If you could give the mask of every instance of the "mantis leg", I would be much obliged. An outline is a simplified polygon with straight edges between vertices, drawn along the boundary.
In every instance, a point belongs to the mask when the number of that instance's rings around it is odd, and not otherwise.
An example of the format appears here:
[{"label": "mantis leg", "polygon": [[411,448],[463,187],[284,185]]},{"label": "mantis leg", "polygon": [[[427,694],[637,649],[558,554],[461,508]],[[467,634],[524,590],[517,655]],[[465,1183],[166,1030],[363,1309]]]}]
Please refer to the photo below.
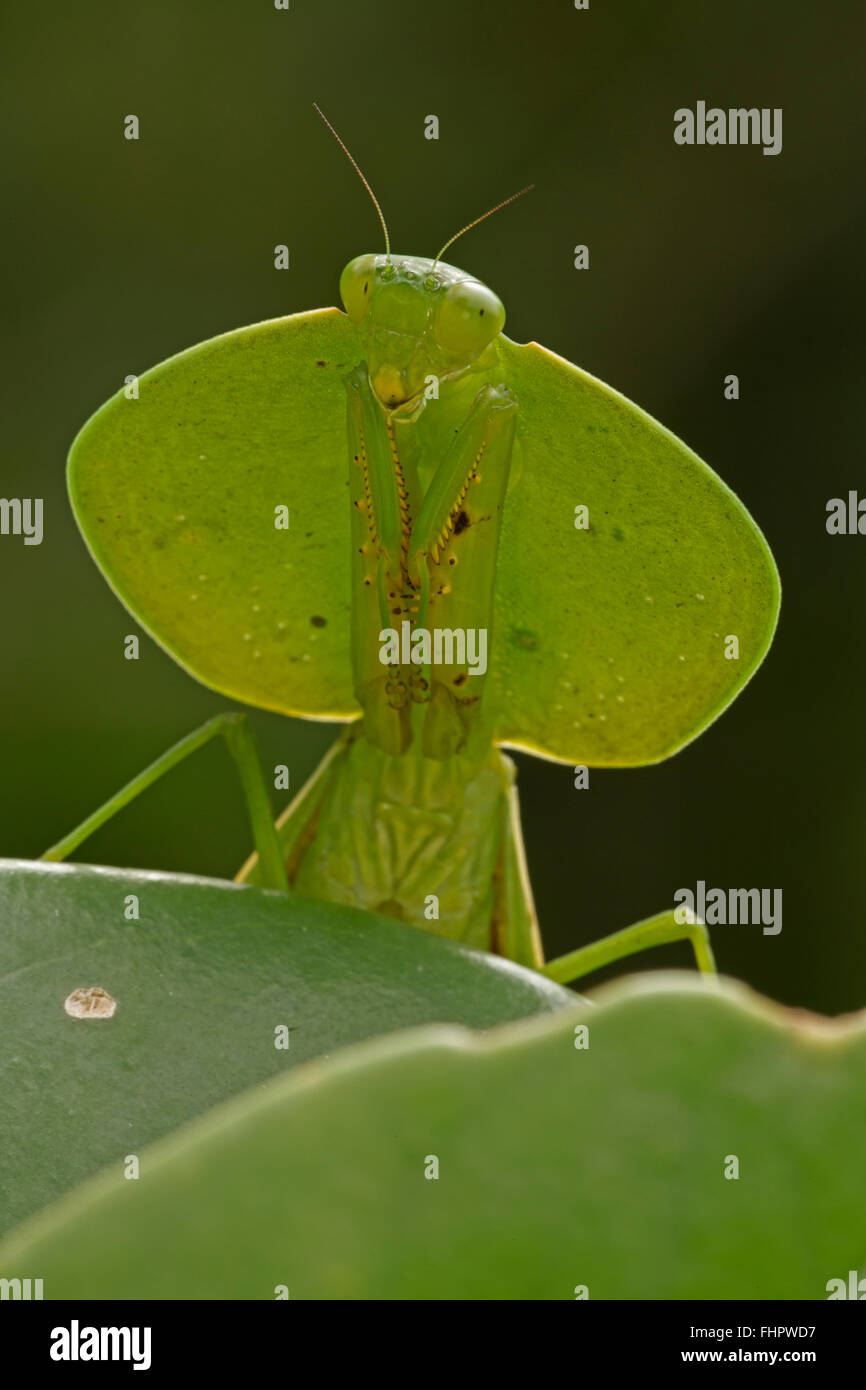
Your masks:
[{"label": "mantis leg", "polygon": [[[324,801],[328,795],[332,781],[339,771],[346,758],[348,748],[357,736],[357,729],[353,726],[337,739],[302,788],[278,818],[275,825],[281,856],[290,884],[294,881],[301,860],[316,834]],[[264,877],[258,852],[252,853],[235,876],[236,881],[263,885]]]},{"label": "mantis leg", "polygon": [[369,741],[391,756],[404,753],[412,738],[411,701],[424,698],[420,672],[399,662],[385,665],[381,659],[380,634],[390,629],[402,637],[403,621],[414,622],[419,601],[418,587],[409,572],[408,551],[411,520],[418,506],[418,487],[414,472],[399,456],[393,424],[373,396],[365,368],[359,367],[346,377],[352,533],[352,661],[355,695],[365,714],[365,734]]},{"label": "mantis leg", "polygon": [[426,621],[431,627],[430,706],[424,723],[423,744],[426,757],[444,759],[462,751],[478,716],[487,667],[500,523],[509,474],[518,401],[506,386],[485,386],[479,392],[462,427],[451,442],[428,487],[411,536],[410,566],[426,576]]},{"label": "mantis leg", "polygon": [[510,783],[501,803],[502,829],[499,868],[499,898],[493,926],[493,949],[505,957],[528,967],[541,968],[544,959],[539,929],[527,867],[521,826],[515,767],[511,759],[501,753],[502,762],[507,771]]},{"label": "mantis leg", "polygon": [[219,715],[180,741],[128,783],[108,801],[60,841],[43,853],[41,860],[56,862],[63,860],[93,833],[167,772],[214,738],[223,737],[238,770],[256,847],[262,866],[262,884],[269,888],[288,892],[288,882],[273,821],[269,795],[252,731],[245,714],[235,712]]},{"label": "mantis leg", "polygon": [[701,922],[677,923],[673,911],[667,911],[633,925],[593,943],[557,958],[544,966],[541,972],[558,983],[569,983],[617,960],[653,946],[688,939],[694,951],[697,967],[702,973],[716,974],[716,966],[706,926]]}]

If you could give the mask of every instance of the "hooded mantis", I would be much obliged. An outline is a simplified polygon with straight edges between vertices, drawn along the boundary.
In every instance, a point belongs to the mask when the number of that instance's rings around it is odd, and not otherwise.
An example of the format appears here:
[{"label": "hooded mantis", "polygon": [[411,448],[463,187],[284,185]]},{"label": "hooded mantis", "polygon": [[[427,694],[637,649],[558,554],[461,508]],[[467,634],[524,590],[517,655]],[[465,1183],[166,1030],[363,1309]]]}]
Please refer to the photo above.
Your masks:
[{"label": "hooded mantis", "polygon": [[[733,698],[763,657],[775,626],[779,582],[765,541],[740,502],[696,456],[624,398],[547,350],[506,339],[504,304],[482,281],[441,260],[453,237],[433,260],[393,253],[378,200],[346,147],[323,117],[363,181],[382,223],[386,251],[352,258],[339,281],[344,311],[317,310],[225,334],[144,374],[134,403],[119,393],[83,427],[70,452],[70,491],[76,517],[96,561],[130,611],[201,681],[250,704],[294,714],[352,721],[304,788],[273,825],[268,791],[245,715],[222,715],[183,740],[42,857],[61,860],[116,811],[211,737],[224,737],[240,771],[256,848],[237,878],[366,908],[541,969],[543,957],[523,848],[514,769],[503,743],[561,761],[620,766],[657,761],[693,738]],[[651,944],[688,935],[702,970],[714,967],[702,924],[673,928],[669,912],[543,967],[562,981]],[[726,661],[724,640],[737,636],[737,662]],[[304,517],[302,528],[289,528],[288,512]]]}]

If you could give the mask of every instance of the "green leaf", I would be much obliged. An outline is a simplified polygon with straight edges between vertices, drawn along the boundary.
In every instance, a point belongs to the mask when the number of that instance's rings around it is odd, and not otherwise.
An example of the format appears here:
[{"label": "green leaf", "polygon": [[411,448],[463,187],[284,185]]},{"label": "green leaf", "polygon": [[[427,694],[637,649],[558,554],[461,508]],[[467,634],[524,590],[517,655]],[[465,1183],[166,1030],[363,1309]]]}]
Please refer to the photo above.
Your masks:
[{"label": "green leaf", "polygon": [[[88,867],[3,861],[0,865],[0,1011],[3,1021],[4,1063],[0,1077],[0,1230],[12,1224],[111,1161],[115,1164],[214,1104],[295,1064],[364,1038],[422,1022],[453,1021],[480,1028],[572,1004],[576,996],[527,970],[366,912],[198,878]],[[63,1007],[72,990],[100,985],[118,1002],[115,1015],[106,1019],[73,1019]],[[275,1027],[290,1027],[288,1051],[275,1048]],[[129,894],[138,898],[139,920],[126,920]]]},{"label": "green leaf", "polygon": [[[141,1180],[124,1182],[119,1164],[39,1216],[0,1247],[3,1275],[42,1275],[47,1298],[273,1298],[276,1286],[287,1285],[292,1299],[572,1299],[581,1284],[593,1299],[824,1298],[830,1278],[845,1278],[866,1259],[864,1092],[866,1085],[866,1017],[833,1023],[772,1005],[729,983],[710,987],[685,975],[636,978],[605,989],[577,1013],[510,1026],[482,1039],[456,1029],[426,1029],[361,1045],[237,1098],[141,1156]],[[588,1025],[588,1049],[575,1048],[575,1026]],[[439,1162],[438,1180],[424,1179],[434,1154]],[[725,1177],[734,1156],[740,1176]]]},{"label": "green leaf", "polygon": [[[771,640],[779,603],[778,577],[765,541],[744,508],[713,472],[671,434],[616,392],[536,344],[520,345],[498,339],[503,378],[519,397],[518,441],[499,554],[491,688],[498,739],[558,759],[610,766],[649,763],[673,753],[717,716],[758,666]],[[193,676],[227,695],[268,710],[339,719],[357,717],[350,672],[350,538],[343,374],[362,358],[362,347],[347,316],[331,308],[266,322],[205,342],[142,375],[136,401],[118,393],[84,426],[70,453],[70,489],[76,516],[94,557],[132,614]],[[274,529],[275,507],[289,507],[290,530]],[[589,531],[574,529],[577,505],[589,506]],[[739,657],[724,656],[728,636],[739,638]]]}]

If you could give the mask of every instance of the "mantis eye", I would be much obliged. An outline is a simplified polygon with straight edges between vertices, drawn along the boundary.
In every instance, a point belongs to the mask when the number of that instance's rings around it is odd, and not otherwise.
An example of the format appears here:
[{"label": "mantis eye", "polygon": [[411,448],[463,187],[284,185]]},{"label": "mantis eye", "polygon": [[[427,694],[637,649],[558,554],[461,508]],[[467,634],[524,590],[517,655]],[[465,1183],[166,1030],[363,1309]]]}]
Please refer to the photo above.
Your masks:
[{"label": "mantis eye", "polygon": [[501,332],[505,322],[505,308],[493,292],[478,281],[464,281],[453,285],[445,292],[438,307],[435,325],[436,338],[442,348],[448,352],[458,354],[469,353],[476,355]]},{"label": "mantis eye", "polygon": [[375,255],[369,254],[355,258],[345,267],[340,280],[340,293],[346,312],[355,324],[361,324],[368,311],[374,285]]}]

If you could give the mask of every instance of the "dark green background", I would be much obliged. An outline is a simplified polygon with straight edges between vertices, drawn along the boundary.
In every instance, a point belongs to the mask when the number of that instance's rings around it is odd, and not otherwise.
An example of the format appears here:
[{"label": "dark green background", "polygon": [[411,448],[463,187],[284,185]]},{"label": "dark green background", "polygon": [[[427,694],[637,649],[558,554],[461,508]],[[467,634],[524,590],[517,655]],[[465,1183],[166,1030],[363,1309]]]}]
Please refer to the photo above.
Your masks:
[{"label": "dark green background", "polygon": [[[351,255],[380,248],[376,220],[360,185],[310,108],[318,99],[364,166],[390,221],[395,249],[428,256],[458,226],[530,180],[537,191],[465,239],[453,259],[491,284],[507,303],[509,335],[543,342],[631,396],[693,446],[745,500],[775,549],[785,592],[781,628],[766,664],[733,708],[701,739],[665,766],[592,774],[590,792],[573,791],[570,769],[519,757],[527,848],[546,941],[551,955],[662,908],[685,885],[782,887],[785,925],[777,938],[745,926],[715,930],[720,967],[779,999],[833,1012],[865,1004],[866,786],[861,603],[866,539],[826,536],[826,499],[866,485],[863,457],[863,57],[866,17],[862,4],[592,2],[588,13],[560,3],[358,3],[294,0],[287,14],[265,0],[119,4],[90,2],[73,7],[5,6],[3,44],[3,388],[0,492],[46,498],[43,546],[0,537],[2,794],[0,853],[33,857],[178,736],[224,706],[145,638],[139,663],[122,660],[122,635],[136,629],[88,559],[66,505],[64,453],[81,422],[132,373],[223,329],[335,301],[339,272]],[[245,817],[225,753],[209,749],[91,840],[82,859],[229,875],[248,850]],[[784,108],[784,149],[775,159],[754,148],[680,148],[673,143],[673,110],[696,103]],[[255,716],[267,763],[288,762],[297,788],[332,738],[327,726]],[[640,964],[686,963],[684,948],[666,948]],[[590,272],[572,270],[572,245],[590,245]],[[273,246],[290,245],[292,270],[273,269]],[[723,377],[740,375],[741,400],[723,400]],[[138,144],[122,138],[126,113],[142,120]],[[426,114],[440,116],[440,141],[423,139]]]}]

